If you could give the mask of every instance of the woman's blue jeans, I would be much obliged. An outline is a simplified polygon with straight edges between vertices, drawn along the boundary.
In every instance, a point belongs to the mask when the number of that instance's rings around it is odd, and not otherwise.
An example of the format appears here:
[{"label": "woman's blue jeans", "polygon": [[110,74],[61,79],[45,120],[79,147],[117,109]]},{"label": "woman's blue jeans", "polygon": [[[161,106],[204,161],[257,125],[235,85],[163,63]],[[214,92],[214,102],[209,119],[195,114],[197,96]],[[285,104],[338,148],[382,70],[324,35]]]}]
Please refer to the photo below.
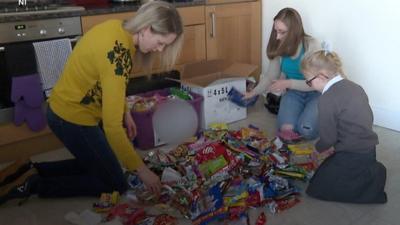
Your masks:
[{"label": "woman's blue jeans", "polygon": [[40,179],[37,190],[40,197],[59,197],[82,196],[98,196],[104,192],[118,191],[121,193],[125,192],[127,188],[127,183],[120,165],[108,142],[102,129],[98,126],[83,126],[71,123],[64,120],[57,115],[48,106],[47,117],[49,126],[53,132],[73,155],[75,159],[51,162],[39,163],[33,164],[40,174]]},{"label": "woman's blue jeans", "polygon": [[318,101],[320,93],[316,91],[312,91],[306,92],[294,90],[289,89],[282,97],[278,114],[278,125],[279,129],[285,124],[289,124],[293,126],[295,131],[307,139],[314,139],[318,137]]}]

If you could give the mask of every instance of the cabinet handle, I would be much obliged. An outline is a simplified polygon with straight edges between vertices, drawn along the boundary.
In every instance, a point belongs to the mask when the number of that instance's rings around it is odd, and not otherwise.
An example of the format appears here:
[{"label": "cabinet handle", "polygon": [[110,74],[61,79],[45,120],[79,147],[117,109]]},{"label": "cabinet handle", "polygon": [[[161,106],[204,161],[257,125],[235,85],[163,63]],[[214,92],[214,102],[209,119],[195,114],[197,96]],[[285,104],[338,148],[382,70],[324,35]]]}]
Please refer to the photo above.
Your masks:
[{"label": "cabinet handle", "polygon": [[211,12],[210,14],[211,20],[211,31],[210,35],[213,39],[214,38],[216,34],[216,30],[215,17],[215,12]]}]

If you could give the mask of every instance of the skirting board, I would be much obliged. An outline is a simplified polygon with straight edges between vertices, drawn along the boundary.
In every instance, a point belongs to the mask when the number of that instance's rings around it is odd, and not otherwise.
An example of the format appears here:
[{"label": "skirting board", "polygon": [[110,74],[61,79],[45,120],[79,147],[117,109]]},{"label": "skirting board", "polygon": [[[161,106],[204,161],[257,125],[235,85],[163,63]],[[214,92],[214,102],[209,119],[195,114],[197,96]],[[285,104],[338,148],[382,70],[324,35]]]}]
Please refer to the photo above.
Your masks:
[{"label": "skirting board", "polygon": [[375,106],[371,106],[374,116],[374,125],[380,126],[383,127],[397,131],[400,131],[400,111],[397,111],[384,108]]}]

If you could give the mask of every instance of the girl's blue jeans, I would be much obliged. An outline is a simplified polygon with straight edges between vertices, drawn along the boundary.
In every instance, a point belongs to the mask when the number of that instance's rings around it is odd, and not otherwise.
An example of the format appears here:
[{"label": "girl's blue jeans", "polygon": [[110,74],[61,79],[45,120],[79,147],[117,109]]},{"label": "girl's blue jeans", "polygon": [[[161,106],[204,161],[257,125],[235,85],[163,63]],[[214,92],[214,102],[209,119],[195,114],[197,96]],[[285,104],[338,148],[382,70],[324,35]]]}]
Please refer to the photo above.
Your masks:
[{"label": "girl's blue jeans", "polygon": [[288,90],[282,97],[277,118],[278,118],[278,126],[279,130],[284,124],[289,124],[293,126],[295,131],[307,139],[314,139],[318,137],[318,101],[320,93],[316,91],[312,91],[306,92],[288,89]]}]

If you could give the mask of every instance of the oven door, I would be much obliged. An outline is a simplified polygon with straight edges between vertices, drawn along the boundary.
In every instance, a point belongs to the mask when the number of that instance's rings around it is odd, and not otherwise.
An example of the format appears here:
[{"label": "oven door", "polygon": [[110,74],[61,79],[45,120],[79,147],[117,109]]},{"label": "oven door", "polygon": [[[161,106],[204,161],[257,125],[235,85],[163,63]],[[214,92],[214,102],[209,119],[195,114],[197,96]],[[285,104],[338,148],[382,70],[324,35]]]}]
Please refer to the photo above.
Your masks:
[{"label": "oven door", "polygon": [[[10,122],[13,120],[14,115],[14,111],[13,109],[14,105],[11,100],[11,77],[8,73],[6,66],[5,49],[7,48],[7,44],[5,45],[1,45],[0,48],[0,124]],[[78,39],[79,41],[80,36],[74,36],[69,38],[71,42],[72,48],[74,47],[77,41]],[[43,106],[46,107],[46,105]],[[14,62],[17,63],[19,62]],[[32,62],[35,63],[37,62]]]}]

